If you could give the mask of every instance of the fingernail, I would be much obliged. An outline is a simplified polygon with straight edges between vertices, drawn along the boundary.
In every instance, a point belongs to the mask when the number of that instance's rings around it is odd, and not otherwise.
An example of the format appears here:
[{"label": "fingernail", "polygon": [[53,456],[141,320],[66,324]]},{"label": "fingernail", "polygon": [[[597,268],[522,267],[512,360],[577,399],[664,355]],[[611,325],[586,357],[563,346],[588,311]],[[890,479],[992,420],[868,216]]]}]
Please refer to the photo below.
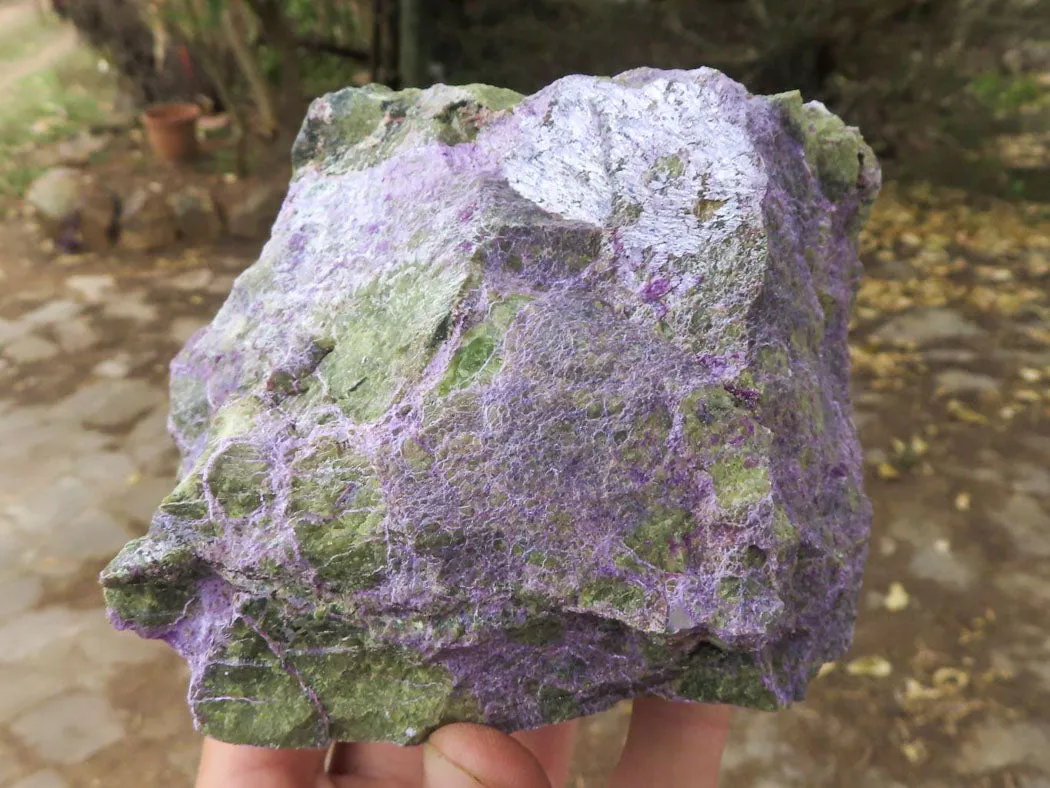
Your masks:
[{"label": "fingernail", "polygon": [[423,744],[423,762],[426,788],[484,788],[483,784],[453,761],[448,758],[435,746],[428,742]]}]

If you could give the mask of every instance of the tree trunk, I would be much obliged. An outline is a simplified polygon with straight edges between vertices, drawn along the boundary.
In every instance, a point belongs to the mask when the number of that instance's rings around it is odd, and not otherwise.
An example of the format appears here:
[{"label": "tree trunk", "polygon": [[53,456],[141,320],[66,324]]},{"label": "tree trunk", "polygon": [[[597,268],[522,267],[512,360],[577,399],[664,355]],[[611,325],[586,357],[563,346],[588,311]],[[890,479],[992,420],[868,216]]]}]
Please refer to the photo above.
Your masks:
[{"label": "tree trunk", "polygon": [[280,125],[270,88],[265,78],[260,64],[248,47],[243,29],[243,16],[240,12],[244,10],[241,0],[231,0],[230,5],[223,11],[222,24],[227,43],[247,82],[259,112],[262,135],[271,140],[278,132]]},{"label": "tree trunk", "polygon": [[264,38],[276,49],[281,65],[281,111],[286,117],[300,118],[305,108],[298,57],[298,42],[294,31],[282,11],[280,3],[276,0],[246,0],[259,20]]},{"label": "tree trunk", "polygon": [[420,0],[400,0],[398,24],[399,29],[398,68],[401,87],[423,87],[425,83],[425,64],[423,60],[421,47]]}]

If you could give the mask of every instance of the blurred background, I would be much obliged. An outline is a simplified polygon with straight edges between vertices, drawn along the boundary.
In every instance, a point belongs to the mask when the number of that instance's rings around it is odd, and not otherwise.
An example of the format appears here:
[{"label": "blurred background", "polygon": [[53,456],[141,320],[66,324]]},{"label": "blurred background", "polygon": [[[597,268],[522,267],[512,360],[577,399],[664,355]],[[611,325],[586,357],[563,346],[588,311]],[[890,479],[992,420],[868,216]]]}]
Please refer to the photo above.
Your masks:
[{"label": "blurred background", "polygon": [[[867,488],[876,508],[871,553],[853,651],[821,671],[806,702],[780,714],[738,712],[724,763],[723,786],[747,788],[788,786],[1050,788],[1050,310],[1050,8],[1045,0],[320,0],[0,0],[0,416],[0,785],[33,788],[72,786],[191,785],[199,747],[185,707],[185,668],[165,647],[110,630],[102,609],[96,574],[127,539],[144,531],[153,508],[171,487],[176,457],[165,430],[167,362],[223,302],[235,276],[255,259],[288,184],[288,149],[310,98],[341,86],[379,81],[395,87],[482,81],[531,92],[567,72],[611,74],[636,66],[719,68],[759,93],[800,89],[860,127],[882,159],[887,184],[860,243],[867,274],[856,304],[852,338],[856,419],[866,451]],[[623,706],[584,723],[571,787],[600,786],[615,758],[630,708]]]}]

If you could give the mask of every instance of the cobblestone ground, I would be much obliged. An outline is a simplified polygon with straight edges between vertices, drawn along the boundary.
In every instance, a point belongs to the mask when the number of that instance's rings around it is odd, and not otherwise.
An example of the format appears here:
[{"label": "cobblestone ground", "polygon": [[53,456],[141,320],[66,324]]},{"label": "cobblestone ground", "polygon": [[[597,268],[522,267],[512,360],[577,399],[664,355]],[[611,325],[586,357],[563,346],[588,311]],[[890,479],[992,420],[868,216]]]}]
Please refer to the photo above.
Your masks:
[{"label": "cobblestone ground", "polygon": [[[854,651],[840,663],[826,667],[807,702],[780,714],[738,713],[724,766],[724,786],[746,788],[797,786],[1050,788],[1050,418],[1050,333],[1048,303],[1050,237],[1044,219],[970,211],[939,230],[921,204],[890,198],[865,245],[871,277],[859,299],[855,354],[857,419],[868,454],[876,522]],[[191,785],[197,748],[184,703],[186,671],[165,647],[110,630],[94,578],[122,542],[144,530],[151,511],[170,485],[176,457],[165,432],[165,367],[177,347],[217,309],[246,258],[234,252],[134,260],[44,259],[20,226],[0,224],[0,787]],[[585,723],[572,784],[600,786],[624,731],[625,708]],[[1002,240],[1011,220],[1026,227],[1028,241]],[[971,219],[986,230],[961,231]]]}]

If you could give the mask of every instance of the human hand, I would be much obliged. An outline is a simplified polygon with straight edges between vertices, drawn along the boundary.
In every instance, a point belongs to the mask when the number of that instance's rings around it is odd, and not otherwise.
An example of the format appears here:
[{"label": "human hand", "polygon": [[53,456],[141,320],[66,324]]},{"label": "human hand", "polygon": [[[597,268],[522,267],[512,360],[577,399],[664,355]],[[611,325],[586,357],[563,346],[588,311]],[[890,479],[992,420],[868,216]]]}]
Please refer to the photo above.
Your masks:
[{"label": "human hand", "polygon": [[[576,729],[575,721],[509,736],[491,728],[469,724],[453,724],[436,731],[422,747],[405,748],[383,743],[340,744],[336,748],[327,774],[322,774],[326,750],[270,750],[206,740],[196,788],[561,788],[566,782]],[[730,707],[679,703],[643,697],[634,701],[629,734],[620,760],[609,783],[609,788],[715,788],[728,730]]]}]

